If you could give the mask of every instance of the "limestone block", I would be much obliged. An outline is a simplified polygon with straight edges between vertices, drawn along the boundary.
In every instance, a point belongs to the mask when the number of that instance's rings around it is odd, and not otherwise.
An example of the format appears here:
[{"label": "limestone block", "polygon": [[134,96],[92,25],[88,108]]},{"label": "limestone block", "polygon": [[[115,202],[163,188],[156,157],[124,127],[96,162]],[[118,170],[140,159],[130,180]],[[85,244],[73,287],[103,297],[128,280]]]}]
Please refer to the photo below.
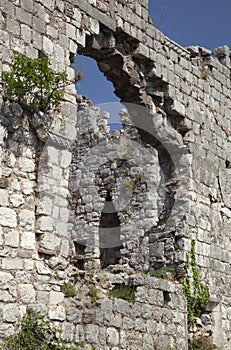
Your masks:
[{"label": "limestone block", "polygon": [[24,229],[29,231],[34,229],[35,221],[35,216],[34,211],[31,211],[27,209],[24,209],[20,211],[18,217],[19,215],[19,226],[24,228]]},{"label": "limestone block", "polygon": [[149,301],[151,305],[159,305],[157,306],[163,305],[164,301],[163,296],[163,292],[159,290],[154,290],[153,288],[151,291],[150,289],[149,296]]},{"label": "limestone block", "polygon": [[127,317],[123,317],[123,329],[127,331],[134,329],[134,322],[131,318]]},{"label": "limestone block", "polygon": [[44,35],[43,40],[43,49],[45,53],[49,56],[51,56],[53,53],[54,49],[54,45],[52,41],[46,37]]},{"label": "limestone block", "polygon": [[120,299],[115,299],[114,307],[114,311],[124,314],[128,314],[129,312],[130,305],[129,304],[127,301]]},{"label": "limestone block", "polygon": [[24,172],[28,172],[29,173],[34,171],[35,165],[34,161],[33,160],[28,158],[23,157],[19,160],[18,165],[20,170]]},{"label": "limestone block", "polygon": [[85,329],[86,339],[89,342],[96,343],[98,339],[99,331],[99,326],[92,324],[88,324]]},{"label": "limestone block", "polygon": [[16,228],[17,224],[16,214],[14,210],[9,208],[1,207],[0,208],[0,225],[1,225],[5,227]]},{"label": "limestone block", "polygon": [[30,26],[32,23],[32,15],[29,13],[23,10],[22,8],[18,7],[16,9],[16,17],[18,21],[28,25]]},{"label": "limestone block", "polygon": [[143,349],[152,350],[152,349],[156,347],[154,347],[153,338],[152,334],[147,334],[149,333],[145,334],[144,333],[143,344]]},{"label": "limestone block", "polygon": [[[75,336],[75,340],[77,343],[81,341],[84,341],[85,339],[85,334],[84,329],[82,325],[77,325],[76,328]],[[1,331],[1,327],[0,329]]]},{"label": "limestone block", "polygon": [[11,230],[13,229],[9,230],[6,234],[5,232],[5,245],[7,246],[14,247],[14,248],[18,247],[19,243],[19,232],[15,230]]},{"label": "limestone block", "polygon": [[51,233],[45,233],[40,241],[40,246],[43,248],[51,251],[55,251],[56,249],[60,247],[60,239],[53,234]]},{"label": "limestone block", "polygon": [[0,291],[0,302],[6,303],[13,302],[13,298],[11,294],[7,291]]},{"label": "limestone block", "polygon": [[0,189],[0,206],[6,207],[8,206],[8,202],[9,196],[8,191],[4,189]]},{"label": "limestone block", "polygon": [[13,325],[9,324],[4,324],[0,325],[0,338],[6,338],[14,334],[14,329]]},{"label": "limestone block", "polygon": [[49,268],[45,266],[43,262],[36,262],[36,269],[38,273],[38,274],[45,275],[50,275],[51,273],[51,272]]},{"label": "limestone block", "polygon": [[61,156],[60,165],[62,168],[66,168],[70,165],[72,158],[72,153],[66,150],[62,150],[61,152]]},{"label": "limestone block", "polygon": [[49,9],[47,10],[53,11],[54,9],[55,4],[55,0],[45,0],[47,1],[42,4],[47,8]]},{"label": "limestone block", "polygon": [[19,320],[20,316],[19,309],[17,305],[15,304],[6,304],[3,308],[3,320],[7,322],[13,323]]},{"label": "limestone block", "polygon": [[36,241],[35,238],[35,233],[33,232],[23,232],[21,235],[21,248],[24,249],[34,250],[35,248]]},{"label": "limestone block", "polygon": [[24,0],[21,4],[22,8],[31,13],[33,12],[33,7],[34,1],[32,0]]},{"label": "limestone block", "polygon": [[31,284],[19,284],[18,289],[19,297],[20,301],[27,304],[29,303],[33,303],[35,300],[36,293],[35,292],[34,286]]},{"label": "limestone block", "polygon": [[76,30],[75,26],[72,25],[68,23],[66,25],[66,32],[68,37],[72,39],[76,39]]},{"label": "limestone block", "polygon": [[72,308],[67,311],[67,321],[71,322],[75,324],[81,323],[82,317],[82,312],[79,310],[75,308]]},{"label": "limestone block", "polygon": [[22,194],[12,194],[10,197],[10,202],[12,205],[12,206],[17,208],[18,207],[25,203],[24,198]]},{"label": "limestone block", "polygon": [[37,221],[37,226],[38,230],[44,231],[47,232],[47,231],[50,232],[53,230],[53,218],[48,216],[44,216],[40,217]]},{"label": "limestone block", "polygon": [[12,280],[14,278],[12,274],[7,272],[4,272],[0,271],[0,282],[3,286],[4,285],[8,282]]},{"label": "limestone block", "polygon": [[2,268],[8,270],[22,270],[23,268],[23,260],[16,258],[5,258],[2,263]]},{"label": "limestone block", "polygon": [[51,291],[49,295],[49,301],[50,305],[56,305],[63,302],[64,300],[64,293],[61,292]]},{"label": "limestone block", "polygon": [[77,43],[83,46],[85,46],[86,42],[86,34],[82,31],[78,29],[77,28],[77,33],[76,37]]},{"label": "limestone block", "polygon": [[169,113],[173,114],[174,115],[186,116],[185,115],[185,107],[182,103],[177,100],[174,100],[172,105],[169,106]]},{"label": "limestone block", "polygon": [[66,316],[66,312],[64,307],[60,306],[53,306],[49,307],[48,315],[51,320],[62,321],[64,321]]},{"label": "limestone block", "polygon": [[34,189],[34,182],[26,180],[25,180],[23,181],[22,182],[22,190],[23,194],[28,195],[32,194]]},{"label": "limestone block", "polygon": [[227,208],[222,208],[221,211],[223,213],[229,218],[231,218],[231,210]]},{"label": "limestone block", "polygon": [[61,248],[60,252],[62,256],[67,257],[69,256],[70,252],[70,241],[67,239],[63,239],[62,237],[61,244]]},{"label": "limestone block", "polygon": [[49,197],[42,197],[39,202],[36,213],[38,215],[51,215],[52,211],[53,204],[53,200]]}]

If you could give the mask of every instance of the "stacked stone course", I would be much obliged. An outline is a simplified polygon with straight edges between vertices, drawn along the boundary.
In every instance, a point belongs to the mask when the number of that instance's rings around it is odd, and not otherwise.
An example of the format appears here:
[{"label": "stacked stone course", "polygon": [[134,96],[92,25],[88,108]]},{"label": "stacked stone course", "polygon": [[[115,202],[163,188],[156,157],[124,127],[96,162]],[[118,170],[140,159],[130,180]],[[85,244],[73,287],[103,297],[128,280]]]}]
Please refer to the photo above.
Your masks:
[{"label": "stacked stone course", "polygon": [[[147,270],[164,266],[183,267],[185,260],[185,252],[190,250],[191,239],[196,239],[196,257],[202,280],[208,284],[211,296],[207,311],[211,323],[210,328],[214,343],[222,350],[230,349],[231,315],[230,295],[231,283],[230,267],[231,251],[230,233],[231,205],[230,173],[231,155],[230,53],[228,46],[222,46],[212,51],[195,46],[184,48],[170,40],[152,24],[148,14],[148,1],[42,0],[2,0],[0,6],[0,73],[10,69],[12,55],[23,53],[33,58],[46,54],[49,58],[53,69],[67,72],[70,82],[75,75],[70,65],[77,52],[96,58],[100,69],[115,86],[115,92],[123,102],[145,106],[150,111],[141,118],[128,106],[129,111],[136,126],[145,126],[156,139],[148,137],[141,129],[140,138],[157,151],[159,156],[159,165],[156,157],[154,173],[161,169],[165,173],[166,189],[166,207],[160,214],[154,207],[150,219],[153,223],[144,249],[149,255],[145,265]],[[84,341],[86,350],[93,345],[98,349],[153,349],[155,342],[164,348],[171,344],[181,349],[187,349],[185,303],[178,284],[145,277],[138,288],[134,306],[119,300],[109,299],[106,290],[102,291],[102,300],[86,309],[81,300],[64,298],[62,285],[71,279],[79,287],[80,272],[71,260],[75,247],[76,234],[73,230],[73,210],[69,208],[71,166],[76,160],[72,154],[73,141],[80,140],[77,109],[81,103],[76,100],[76,92],[73,84],[66,89],[65,101],[60,112],[55,117],[49,135],[44,125],[36,124],[37,132],[28,127],[26,114],[18,104],[9,104],[3,97],[3,84],[1,81],[0,170],[0,316],[0,334],[2,338],[12,334],[17,321],[31,306],[59,324],[64,334],[73,343]],[[112,284],[127,283],[130,274],[136,274],[136,258],[132,267],[124,260],[127,270],[108,277]],[[86,108],[85,113],[93,123],[98,123],[99,113]],[[94,278],[84,274],[84,280],[93,283],[100,288]],[[173,162],[177,166],[174,172],[164,165]],[[144,310],[136,316],[130,310]],[[88,226],[92,220],[85,216],[85,222]],[[168,292],[171,301],[163,300]],[[102,343],[94,337],[98,333]],[[65,131],[62,121],[65,116]],[[119,311],[124,307],[124,315]]]}]

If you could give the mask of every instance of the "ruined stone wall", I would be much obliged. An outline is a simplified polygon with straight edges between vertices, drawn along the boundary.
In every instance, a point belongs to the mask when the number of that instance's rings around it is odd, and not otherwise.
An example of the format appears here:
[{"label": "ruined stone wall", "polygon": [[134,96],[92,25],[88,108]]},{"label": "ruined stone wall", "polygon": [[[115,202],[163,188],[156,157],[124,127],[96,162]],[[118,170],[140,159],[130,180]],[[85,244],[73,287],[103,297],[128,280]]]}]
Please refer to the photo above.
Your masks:
[{"label": "ruined stone wall", "polygon": [[[220,349],[230,349],[230,289],[231,285],[230,268],[231,247],[230,240],[231,201],[230,184],[230,128],[230,50],[225,46],[212,51],[196,47],[183,48],[166,37],[150,23],[147,9],[149,1],[94,1],[76,0],[58,1],[2,0],[0,7],[0,72],[10,69],[12,54],[23,53],[33,58],[43,54],[48,56],[54,69],[66,70],[71,81],[74,74],[70,65],[77,50],[96,59],[99,67],[114,85],[116,94],[126,104],[134,127],[138,128],[141,140],[157,150],[159,163],[165,180],[165,197],[162,211],[152,213],[147,245],[149,253],[148,265],[151,270],[164,266],[173,266],[176,270],[183,267],[185,260],[185,251],[190,251],[191,239],[195,239],[197,259],[201,277],[209,286],[211,295],[210,310],[213,340]],[[69,166],[71,162],[71,143],[76,139],[77,105],[75,88],[73,84],[66,89],[66,100],[60,112],[54,117],[49,135],[38,117],[34,121],[35,133],[28,125],[25,114],[18,105],[8,105],[4,100],[1,113],[0,144],[1,169],[0,190],[1,295],[1,337],[11,334],[15,323],[25,311],[27,305],[32,305],[52,319],[62,322],[65,335],[71,334],[77,343],[77,334],[81,327],[87,350],[95,341],[89,333],[93,326],[98,327],[96,319],[72,321],[67,304],[76,302],[65,299],[61,287],[65,281],[74,280],[76,267],[69,263],[69,258],[75,251],[69,218],[74,214],[68,210]],[[122,327],[104,323],[107,339],[103,345],[96,345],[101,349],[123,348],[123,334],[128,335],[136,326],[128,326],[125,319],[117,344],[111,344],[114,332]],[[145,322],[144,332],[150,333],[149,341],[150,349],[157,335],[165,335],[166,318],[162,315],[158,331]],[[170,329],[165,344],[171,343],[185,350],[186,344],[180,342],[175,326]],[[181,320],[181,328],[187,329],[181,302],[176,302],[172,308],[170,319],[175,311]],[[154,290],[168,291],[167,286],[159,286],[156,280]],[[143,303],[152,305],[152,314],[156,309],[156,304],[144,299]],[[140,344],[131,344],[131,349],[149,348]],[[163,301],[163,314],[170,307]],[[175,285],[171,284],[173,294],[179,291]],[[118,311],[110,306],[112,314]],[[65,116],[65,127],[61,116]],[[22,115],[25,123],[21,125]]]}]

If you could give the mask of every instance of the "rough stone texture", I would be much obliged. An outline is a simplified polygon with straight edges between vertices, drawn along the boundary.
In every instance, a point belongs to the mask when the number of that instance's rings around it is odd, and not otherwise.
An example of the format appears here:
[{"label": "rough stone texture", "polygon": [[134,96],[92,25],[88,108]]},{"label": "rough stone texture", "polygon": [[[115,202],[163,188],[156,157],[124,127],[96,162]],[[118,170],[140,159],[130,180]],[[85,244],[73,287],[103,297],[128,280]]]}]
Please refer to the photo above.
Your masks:
[{"label": "rough stone texture", "polygon": [[[178,274],[185,261],[185,251],[190,251],[191,239],[196,239],[196,255],[201,277],[210,287],[211,298],[207,313],[212,320],[209,330],[218,349],[227,350],[231,347],[230,298],[231,283],[230,272],[231,255],[230,232],[231,111],[230,98],[230,52],[228,46],[222,46],[211,51],[197,46],[184,48],[170,40],[150,23],[148,15],[148,0],[117,0],[18,1],[2,0],[0,6],[0,72],[10,69],[12,54],[23,53],[35,58],[44,53],[48,55],[53,68],[70,73],[70,60],[77,50],[96,59],[101,70],[114,85],[116,94],[123,102],[148,107],[147,114],[127,106],[133,124],[139,128],[139,139],[159,154],[155,159],[155,175],[161,169],[164,175],[164,198],[161,191],[159,199],[165,201],[161,211],[155,209],[154,188],[152,193],[153,207],[145,212],[145,220],[139,232],[140,237],[146,236],[139,246],[134,246],[134,241],[121,250],[121,265],[115,265],[113,277],[102,277],[101,285],[86,273],[72,266],[76,263],[76,256],[70,257],[77,247],[82,255],[81,247],[74,246],[73,239],[78,241],[77,233],[71,232],[73,225],[84,225],[98,235],[99,218],[91,215],[100,212],[105,198],[103,193],[97,211],[91,208],[91,201],[86,195],[83,215],[77,214],[73,224],[73,209],[68,213],[70,195],[68,191],[69,169],[77,176],[86,175],[84,179],[76,178],[85,186],[90,186],[91,172],[87,175],[80,161],[77,168],[69,167],[71,159],[71,144],[79,131],[76,127],[76,112],[78,106],[79,120],[89,112],[92,130],[85,124],[85,130],[77,135],[82,151],[90,148],[100,130],[93,132],[98,123],[99,113],[91,106],[84,106],[77,100],[74,85],[67,89],[65,103],[60,114],[54,119],[50,130],[41,122],[42,118],[51,122],[50,116],[34,115],[31,121],[36,131],[21,123],[25,111],[17,104],[9,104],[0,97],[1,108],[0,145],[0,229],[1,305],[0,338],[12,334],[17,317],[25,312],[27,305],[33,305],[36,310],[59,322],[63,332],[74,343],[84,341],[88,347],[95,345],[97,349],[152,349],[155,343],[162,348],[172,345],[182,350],[187,348],[185,305],[180,293],[180,286],[176,284],[141,276],[132,279],[138,283],[135,305],[120,300],[108,299],[108,289],[117,283],[127,282],[130,273],[137,276],[137,257],[141,257],[141,266],[147,271],[165,266],[173,267]],[[79,298],[62,300],[61,286],[70,279],[79,285]],[[87,248],[81,260],[89,269],[96,268],[100,250]],[[88,284],[93,284],[102,298],[92,307]],[[128,218],[128,224],[133,221],[139,211],[133,210]],[[208,331],[208,318],[203,315],[201,323]],[[52,304],[56,292],[60,302],[58,306]],[[98,179],[102,180],[104,172],[99,168]],[[82,136],[85,132],[88,138],[84,147]],[[133,254],[134,259],[125,260],[127,254]],[[123,217],[126,213],[119,213],[123,228]],[[67,122],[64,129],[62,114]],[[41,150],[41,142],[47,142]],[[76,149],[78,142],[72,145]],[[141,203],[145,206],[144,197]],[[143,222],[140,215],[138,221]]]}]

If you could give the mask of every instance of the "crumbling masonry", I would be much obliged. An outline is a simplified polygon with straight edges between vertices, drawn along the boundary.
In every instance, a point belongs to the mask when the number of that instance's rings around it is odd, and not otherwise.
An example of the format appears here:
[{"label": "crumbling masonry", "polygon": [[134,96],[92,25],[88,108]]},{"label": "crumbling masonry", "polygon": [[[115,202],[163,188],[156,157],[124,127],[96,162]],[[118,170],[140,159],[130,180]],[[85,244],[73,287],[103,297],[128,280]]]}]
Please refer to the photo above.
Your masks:
[{"label": "crumbling masonry", "polygon": [[[183,48],[166,37],[151,22],[148,12],[148,0],[14,0],[0,0],[0,73],[10,69],[12,56],[21,52],[33,58],[45,55],[49,57],[53,69],[67,72],[70,81],[74,75],[71,65],[76,54],[81,53],[96,60],[100,69],[113,84],[117,95],[128,109],[120,112],[124,130],[110,134],[107,125],[108,114],[91,105],[89,100],[77,95],[74,84],[66,88],[65,101],[55,115],[36,114],[31,119],[21,105],[5,100],[1,85],[0,159],[0,336],[2,340],[13,333],[17,322],[29,307],[55,321],[64,337],[80,348],[103,350],[167,348],[171,346],[184,350],[188,348],[188,337],[186,304],[180,281],[184,273],[185,253],[190,250],[192,239],[196,242],[196,260],[202,281],[210,287],[210,301],[197,323],[220,350],[229,350],[231,345],[231,231],[231,188],[230,184],[231,154],[230,51],[226,45],[212,51],[198,47]],[[109,289],[125,283],[135,288],[135,303],[110,296]],[[67,298],[64,287],[69,281],[76,287],[77,296]],[[151,276],[164,267],[167,272],[167,280]],[[97,290],[97,299],[92,296],[92,289]],[[108,233],[113,232],[112,242]]]}]

